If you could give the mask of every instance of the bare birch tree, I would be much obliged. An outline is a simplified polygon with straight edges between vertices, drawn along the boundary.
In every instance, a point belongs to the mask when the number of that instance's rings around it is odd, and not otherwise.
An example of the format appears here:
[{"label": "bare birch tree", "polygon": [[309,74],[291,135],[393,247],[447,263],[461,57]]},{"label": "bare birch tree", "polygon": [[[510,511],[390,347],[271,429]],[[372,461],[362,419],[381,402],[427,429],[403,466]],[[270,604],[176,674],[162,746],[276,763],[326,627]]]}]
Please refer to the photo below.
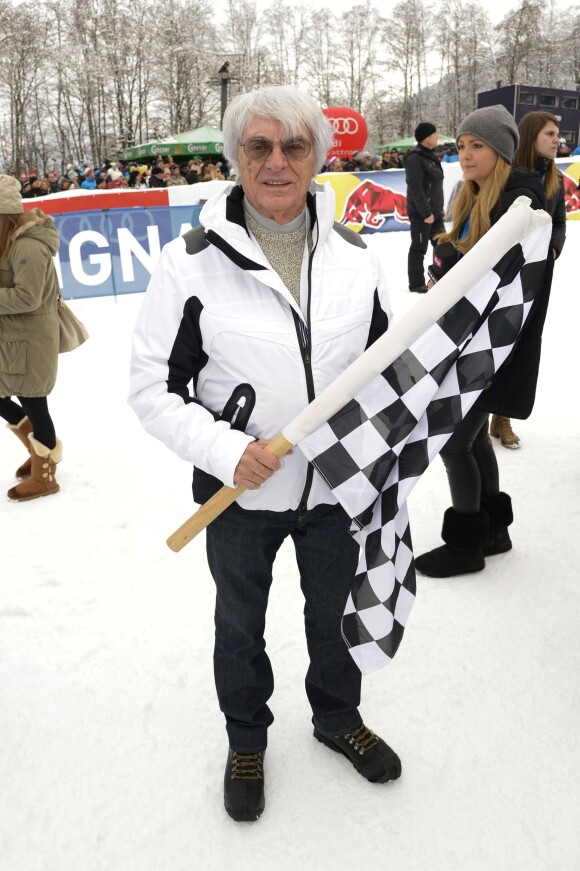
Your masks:
[{"label": "bare birch tree", "polygon": [[273,67],[276,71],[275,78],[279,84],[292,84],[297,86],[305,79],[305,63],[307,52],[308,36],[313,26],[312,12],[311,8],[300,3],[291,7],[284,4],[283,0],[275,0],[268,11],[264,32],[267,42],[267,47],[271,53]]},{"label": "bare birch tree", "polygon": [[41,170],[56,160],[58,166],[85,161],[100,165],[107,159],[116,159],[122,148],[206,124],[218,127],[220,115],[220,68],[226,59],[230,64],[230,95],[270,83],[290,83],[308,89],[322,105],[349,105],[365,114],[370,130],[369,148],[412,131],[417,122],[427,117],[452,134],[463,116],[475,107],[478,91],[491,89],[497,81],[572,88],[580,81],[580,14],[560,0],[520,0],[495,29],[475,0],[441,0],[437,6],[418,0],[403,0],[385,14],[355,2],[343,16],[313,4],[313,0],[274,0],[260,15],[253,0],[230,0],[218,19],[210,0],[176,0],[163,14],[151,0],[132,0],[130,15],[121,16],[117,2],[107,0],[0,0],[0,123],[3,166],[12,172],[38,165]]},{"label": "bare birch tree", "polygon": [[[400,93],[398,101],[399,113],[398,135],[407,136],[416,124],[418,113],[418,96],[421,86],[421,71],[425,69],[427,52],[426,25],[430,14],[421,0],[405,0],[395,6],[392,13],[392,18],[381,27],[382,44],[387,55],[389,68],[400,81]],[[396,27],[392,26],[392,21],[396,22]]]},{"label": "bare birch tree", "polygon": [[30,165],[35,159],[30,147],[31,142],[30,129],[33,124],[33,97],[39,85],[40,70],[34,29],[29,27],[30,18],[36,13],[36,8],[27,2],[10,9],[2,17],[2,31],[0,37],[0,48],[2,60],[2,89],[8,105],[9,117],[9,145],[10,151],[7,162],[9,170],[19,174],[25,162]]},{"label": "bare birch tree", "polygon": [[340,33],[337,27],[336,19],[332,18],[324,11],[314,11],[312,19],[312,26],[306,40],[307,52],[305,63],[306,80],[310,91],[322,106],[330,106],[339,102],[342,98],[343,90],[340,77],[339,59],[340,51]]},{"label": "bare birch tree", "polygon": [[445,19],[438,17],[435,32],[433,50],[440,57],[439,82],[440,104],[443,114],[442,118],[446,132],[453,133],[459,125],[463,117],[476,107],[477,91],[485,88],[481,87],[482,82],[491,85],[493,81],[493,59],[490,48],[491,23],[487,15],[471,0],[448,0]]}]

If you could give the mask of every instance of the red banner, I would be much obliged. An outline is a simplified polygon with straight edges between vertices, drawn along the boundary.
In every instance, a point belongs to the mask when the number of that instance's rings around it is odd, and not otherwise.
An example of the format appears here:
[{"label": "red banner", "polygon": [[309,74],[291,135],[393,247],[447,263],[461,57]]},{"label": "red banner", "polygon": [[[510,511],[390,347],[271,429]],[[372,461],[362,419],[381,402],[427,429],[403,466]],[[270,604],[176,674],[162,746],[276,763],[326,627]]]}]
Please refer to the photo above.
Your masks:
[{"label": "red banner", "polygon": [[334,144],[328,153],[328,157],[341,157],[350,156],[353,151],[360,151],[365,147],[368,136],[368,129],[364,117],[354,109],[346,107],[329,107],[322,110],[329,119],[334,131]]}]

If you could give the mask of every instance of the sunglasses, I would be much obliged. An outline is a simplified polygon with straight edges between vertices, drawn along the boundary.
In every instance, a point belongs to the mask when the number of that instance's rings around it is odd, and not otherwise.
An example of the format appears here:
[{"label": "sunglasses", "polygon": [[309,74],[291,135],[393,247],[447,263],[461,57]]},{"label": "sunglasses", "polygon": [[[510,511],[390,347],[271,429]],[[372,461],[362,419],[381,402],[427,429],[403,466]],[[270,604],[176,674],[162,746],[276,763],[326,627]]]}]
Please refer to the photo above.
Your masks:
[{"label": "sunglasses", "polygon": [[249,159],[258,162],[262,162],[269,158],[273,151],[275,144],[279,144],[284,156],[291,161],[302,161],[306,159],[310,153],[312,148],[312,142],[302,137],[293,137],[285,141],[275,142],[262,137],[252,137],[240,144]]}]

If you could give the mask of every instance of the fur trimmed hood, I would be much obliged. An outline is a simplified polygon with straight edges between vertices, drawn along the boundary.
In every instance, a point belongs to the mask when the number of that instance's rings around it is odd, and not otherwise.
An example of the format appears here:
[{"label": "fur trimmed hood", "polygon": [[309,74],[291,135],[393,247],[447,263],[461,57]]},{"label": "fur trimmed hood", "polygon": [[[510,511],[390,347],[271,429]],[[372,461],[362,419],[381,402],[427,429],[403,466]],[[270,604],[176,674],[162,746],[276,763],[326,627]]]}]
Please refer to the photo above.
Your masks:
[{"label": "fur trimmed hood", "polygon": [[60,243],[59,234],[52,217],[46,214],[38,208],[32,208],[26,214],[26,221],[14,232],[13,239],[15,242],[24,237],[33,238],[45,244],[49,249],[53,257],[58,252]]}]

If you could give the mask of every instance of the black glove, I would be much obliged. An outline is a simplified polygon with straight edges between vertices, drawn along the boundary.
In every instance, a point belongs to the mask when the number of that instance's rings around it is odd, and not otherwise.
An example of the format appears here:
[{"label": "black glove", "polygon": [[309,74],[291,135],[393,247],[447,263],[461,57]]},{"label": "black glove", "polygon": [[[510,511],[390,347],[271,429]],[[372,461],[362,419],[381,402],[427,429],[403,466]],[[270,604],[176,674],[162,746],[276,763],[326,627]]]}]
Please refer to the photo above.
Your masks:
[{"label": "black glove", "polygon": [[429,278],[435,282],[441,279],[458,261],[458,253],[451,242],[445,242],[434,247],[433,254],[433,263],[428,269]]}]

